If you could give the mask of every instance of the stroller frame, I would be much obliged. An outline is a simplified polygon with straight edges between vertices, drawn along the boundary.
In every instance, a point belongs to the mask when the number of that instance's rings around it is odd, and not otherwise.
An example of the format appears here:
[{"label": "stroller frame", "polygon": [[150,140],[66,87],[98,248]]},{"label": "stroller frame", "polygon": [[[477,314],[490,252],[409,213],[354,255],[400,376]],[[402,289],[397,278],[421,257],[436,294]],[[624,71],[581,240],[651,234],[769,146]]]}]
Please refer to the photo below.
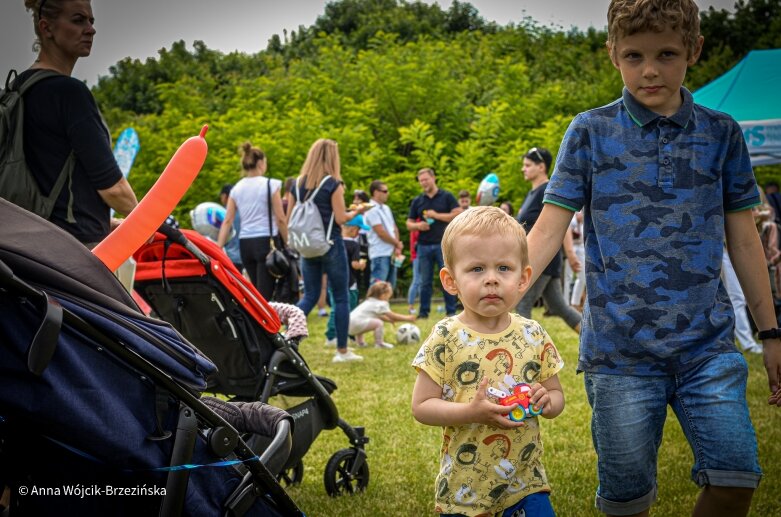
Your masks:
[{"label": "stroller frame", "polygon": [[[265,339],[271,345],[272,351],[263,365],[263,370],[252,387],[239,388],[237,393],[219,386],[218,392],[234,396],[234,400],[260,401],[266,403],[275,395],[313,396],[302,403],[287,409],[295,421],[292,450],[278,478],[284,484],[300,483],[303,472],[302,459],[321,429],[341,429],[351,446],[336,452],[330,459],[325,469],[324,480],[327,493],[333,496],[361,491],[368,485],[369,474],[365,446],[369,441],[363,427],[352,426],[340,417],[330,393],[336,386],[331,380],[313,374],[298,350],[298,340],[284,338],[279,332],[281,325],[277,315],[252,285],[244,278],[216,245],[196,232],[167,227],[160,230],[164,235],[158,234],[153,242],[142,247],[135,255],[137,265],[135,285],[137,293],[152,307],[163,305],[152,298],[162,290],[173,297],[178,296],[176,289],[188,290],[193,275],[199,276],[198,284],[205,280],[209,288],[230,295],[263,330],[265,335],[258,334],[258,339]],[[157,315],[170,323],[208,355],[219,344],[201,341],[195,336],[191,336],[175,322],[177,313],[169,313]],[[185,273],[175,265],[176,260],[193,263],[197,261],[196,271]],[[255,435],[248,439],[248,445],[253,448],[266,446],[265,439]],[[245,334],[239,323],[226,318],[232,333]],[[317,411],[307,411],[313,403],[317,406]],[[180,308],[183,303],[171,304]],[[254,328],[249,333],[256,333]]]}]

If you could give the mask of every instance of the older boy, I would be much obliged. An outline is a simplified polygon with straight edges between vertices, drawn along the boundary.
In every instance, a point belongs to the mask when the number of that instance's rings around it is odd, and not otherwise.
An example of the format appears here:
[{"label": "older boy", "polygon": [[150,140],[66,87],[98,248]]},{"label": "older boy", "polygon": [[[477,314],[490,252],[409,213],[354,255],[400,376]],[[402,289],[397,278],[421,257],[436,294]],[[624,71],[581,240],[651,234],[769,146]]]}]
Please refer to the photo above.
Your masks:
[{"label": "older boy", "polygon": [[745,401],[747,366],[734,344],[734,314],[720,277],[724,239],[756,322],[765,331],[764,354],[771,392],[769,403],[780,405],[781,342],[778,338],[762,251],[749,209],[760,201],[741,129],[730,116],[694,104],[690,92],[681,87],[688,67],[696,63],[702,48],[697,6],[690,0],[612,0],[608,13],[608,51],[625,84],[622,99],[575,117],[564,138],[555,171],[545,195],[546,206],[529,237],[533,272],[541,271],[559,247],[572,214],[583,206],[588,300],[584,312],[578,370],[585,372],[586,391],[593,410],[592,432],[598,460],[597,508],[611,515],[648,515],[657,494],[656,465],[668,403],[675,412],[694,453],[693,479],[702,489],[693,515],[746,515],[761,475],[757,458],[757,444]]},{"label": "older boy", "polygon": [[518,405],[502,406],[489,401],[486,394],[488,387],[511,391],[519,383],[530,384],[531,404],[542,409],[542,417],[555,418],[564,408],[564,397],[557,373],[564,365],[549,336],[539,324],[511,312],[530,284],[531,271],[528,262],[525,232],[510,215],[495,207],[473,207],[457,216],[446,229],[441,243],[445,265],[440,274],[442,284],[453,296],[458,295],[464,308],[460,314],[440,321],[421,347],[412,364],[418,371],[412,402],[413,416],[421,423],[444,427],[444,434],[437,479],[436,511],[444,515],[524,515],[543,517],[554,515],[548,494],[550,490],[541,460],[542,449],[537,418],[529,418],[516,423],[505,416]]}]

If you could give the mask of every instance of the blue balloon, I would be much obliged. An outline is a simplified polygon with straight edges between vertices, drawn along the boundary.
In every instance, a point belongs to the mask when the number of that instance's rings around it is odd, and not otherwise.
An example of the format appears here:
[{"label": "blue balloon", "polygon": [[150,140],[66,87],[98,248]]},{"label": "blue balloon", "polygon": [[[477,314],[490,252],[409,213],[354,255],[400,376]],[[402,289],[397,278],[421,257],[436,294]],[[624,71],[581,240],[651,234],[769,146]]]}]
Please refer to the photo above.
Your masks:
[{"label": "blue balloon", "polygon": [[477,191],[476,200],[477,204],[481,206],[486,206],[493,205],[498,200],[500,187],[499,186],[499,177],[493,172],[485,176],[480,183]]},{"label": "blue balloon", "polygon": [[[190,213],[192,228],[200,234],[214,241],[218,238],[220,228],[225,218],[226,210],[222,205],[214,202],[204,202],[196,206]],[[235,229],[232,229],[228,241],[235,236]]]}]

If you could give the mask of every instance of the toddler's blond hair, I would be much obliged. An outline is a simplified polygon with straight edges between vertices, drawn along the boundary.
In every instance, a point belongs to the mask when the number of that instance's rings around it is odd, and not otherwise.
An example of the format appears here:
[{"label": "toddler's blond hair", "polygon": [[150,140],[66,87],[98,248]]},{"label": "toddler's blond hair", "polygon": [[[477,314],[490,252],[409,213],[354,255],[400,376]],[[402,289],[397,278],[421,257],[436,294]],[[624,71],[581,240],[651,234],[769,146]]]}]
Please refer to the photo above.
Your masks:
[{"label": "toddler's blond hair", "polygon": [[366,294],[367,298],[378,298],[387,292],[392,291],[392,288],[389,282],[383,281],[377,281],[371,285],[368,289]]},{"label": "toddler's blond hair", "polygon": [[488,206],[478,206],[466,210],[454,218],[448,225],[444,233],[441,244],[445,266],[451,268],[458,256],[457,241],[459,237],[467,235],[480,236],[498,235],[511,239],[516,239],[519,245],[522,267],[528,266],[528,248],[525,230],[515,219],[498,207]]}]

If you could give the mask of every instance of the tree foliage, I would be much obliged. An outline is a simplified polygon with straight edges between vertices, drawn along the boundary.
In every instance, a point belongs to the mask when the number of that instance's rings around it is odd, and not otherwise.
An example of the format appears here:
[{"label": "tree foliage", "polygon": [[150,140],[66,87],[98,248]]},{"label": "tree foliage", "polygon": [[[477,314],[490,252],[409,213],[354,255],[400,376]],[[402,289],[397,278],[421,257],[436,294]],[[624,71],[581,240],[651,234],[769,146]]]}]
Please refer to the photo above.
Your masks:
[{"label": "tree foliage", "polygon": [[455,0],[447,11],[443,11],[438,4],[429,4],[419,1],[410,2],[394,0],[343,0],[326,3],[324,14],[318,17],[314,25],[308,29],[301,28],[297,34],[293,36],[289,49],[291,54],[300,57],[307,54],[313,40],[324,34],[338,34],[341,43],[348,47],[361,50],[369,48],[373,39],[380,33],[392,33],[397,35],[399,41],[403,43],[414,41],[423,35],[437,38],[441,38],[467,31],[479,30],[483,32],[493,31],[497,25],[487,23],[480,17],[478,12],[471,4]]},{"label": "tree foliage", "polygon": [[[463,188],[474,191],[481,178],[491,171],[500,176],[501,196],[517,206],[529,187],[520,174],[521,157],[530,146],[545,146],[555,154],[565,129],[576,113],[610,102],[621,94],[622,83],[604,51],[605,33],[597,30],[563,32],[528,21],[501,27],[486,23],[469,3],[454,1],[448,11],[425,3],[394,0],[344,0],[329,3],[313,26],[270,41],[268,49],[255,55],[219,53],[196,41],[190,51],[182,40],[161,51],[157,59],[119,61],[93,90],[114,133],[133,125],[139,133],[142,146],[129,179],[140,196],[149,189],[179,145],[208,123],[209,154],[204,168],[174,213],[187,226],[189,210],[202,201],[215,200],[222,184],[239,180],[239,146],[247,139],[267,152],[270,175],[281,179],[297,175],[312,142],[324,136],[338,140],[347,190],[366,188],[373,179],[384,179],[393,191],[389,200],[405,237],[404,221],[409,201],[419,192],[414,173],[423,166],[436,168],[440,186],[454,192]],[[691,89],[713,79],[758,45],[781,46],[779,0],[740,1],[734,14],[712,10],[701,13],[707,52],[688,77]],[[779,168],[758,170],[759,181],[767,180]]]}]

